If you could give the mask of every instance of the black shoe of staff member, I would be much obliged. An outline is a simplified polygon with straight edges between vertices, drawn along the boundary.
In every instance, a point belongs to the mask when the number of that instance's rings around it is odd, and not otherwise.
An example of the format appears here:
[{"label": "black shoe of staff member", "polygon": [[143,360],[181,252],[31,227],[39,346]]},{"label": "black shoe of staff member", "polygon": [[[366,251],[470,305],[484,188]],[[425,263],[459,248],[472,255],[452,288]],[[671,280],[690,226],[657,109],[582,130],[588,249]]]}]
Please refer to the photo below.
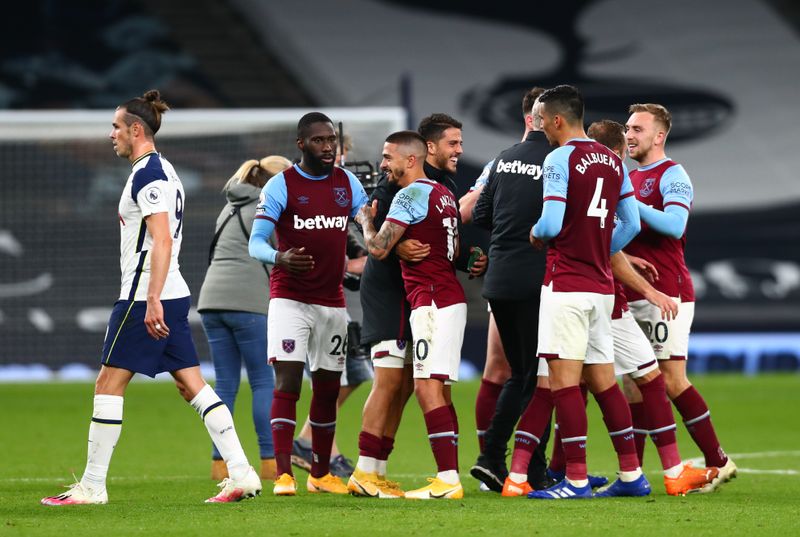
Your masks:
[{"label": "black shoe of staff member", "polygon": [[492,460],[481,454],[474,465],[470,468],[470,474],[476,479],[482,482],[491,490],[498,493],[502,492],[503,487],[505,480],[508,475],[508,471],[504,460]]}]

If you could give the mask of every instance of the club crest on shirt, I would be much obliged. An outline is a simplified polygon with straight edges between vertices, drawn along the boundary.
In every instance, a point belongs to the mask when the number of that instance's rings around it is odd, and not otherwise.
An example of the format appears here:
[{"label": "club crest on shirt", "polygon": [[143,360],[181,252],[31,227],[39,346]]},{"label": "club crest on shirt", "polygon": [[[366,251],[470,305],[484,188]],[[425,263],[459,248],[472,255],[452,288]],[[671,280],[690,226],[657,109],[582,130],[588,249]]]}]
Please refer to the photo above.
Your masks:
[{"label": "club crest on shirt", "polygon": [[151,187],[146,191],[145,195],[148,202],[153,203],[157,203],[160,199],[160,190],[156,187]]},{"label": "club crest on shirt", "polygon": [[282,347],[285,353],[292,353],[295,349],[295,340],[293,339],[283,339],[282,342]]},{"label": "club crest on shirt", "polygon": [[656,181],[656,178],[646,178],[642,184],[639,192],[642,197],[646,197],[652,194],[654,185]]},{"label": "club crest on shirt", "polygon": [[396,345],[399,350],[403,350],[406,348],[407,342],[404,340],[399,339],[397,340],[396,341]]},{"label": "club crest on shirt", "polygon": [[333,190],[334,195],[334,199],[337,205],[341,207],[346,207],[350,202],[350,197],[347,188],[343,187],[334,187]]}]

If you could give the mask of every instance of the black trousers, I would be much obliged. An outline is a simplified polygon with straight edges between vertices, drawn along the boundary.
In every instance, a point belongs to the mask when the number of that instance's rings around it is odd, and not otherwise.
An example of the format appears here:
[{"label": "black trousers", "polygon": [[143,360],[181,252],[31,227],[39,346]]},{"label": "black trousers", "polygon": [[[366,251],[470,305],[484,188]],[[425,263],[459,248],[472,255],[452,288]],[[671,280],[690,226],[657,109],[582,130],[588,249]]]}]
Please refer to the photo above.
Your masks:
[{"label": "black trousers", "polygon": [[[538,337],[538,323],[540,295],[522,300],[489,300],[498,330],[511,371],[511,376],[505,383],[499,396],[494,416],[484,436],[484,455],[492,460],[504,460],[509,441],[520,418],[530,401],[536,386],[538,363],[537,353]],[[531,460],[528,473],[531,485],[542,482],[547,464],[545,452],[550,433],[549,423]]]}]

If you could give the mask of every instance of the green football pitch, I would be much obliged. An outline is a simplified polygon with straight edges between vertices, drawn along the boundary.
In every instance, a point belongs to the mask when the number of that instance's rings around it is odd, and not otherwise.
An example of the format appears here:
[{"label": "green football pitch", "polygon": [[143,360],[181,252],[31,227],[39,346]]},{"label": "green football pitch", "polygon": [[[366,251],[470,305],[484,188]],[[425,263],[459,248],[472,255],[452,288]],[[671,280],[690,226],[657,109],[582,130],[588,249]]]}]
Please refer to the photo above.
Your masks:
[{"label": "green football pitch", "polygon": [[[302,491],[294,498],[274,497],[267,481],[263,496],[236,504],[211,506],[202,502],[217,490],[209,475],[210,444],[201,421],[170,384],[134,381],[126,396],[123,431],[110,468],[109,505],[54,508],[39,505],[39,498],[57,493],[83,471],[92,396],[91,384],[0,384],[0,407],[3,411],[0,457],[0,535],[53,535],[88,536],[163,535],[288,536],[489,535],[797,535],[800,512],[800,429],[797,414],[800,407],[800,376],[702,376],[694,381],[709,403],[720,440],[739,466],[739,477],[714,494],[667,497],[664,492],[654,446],[648,445],[644,466],[655,492],[647,498],[568,501],[536,501],[481,492],[468,471],[478,452],[474,429],[474,401],[478,382],[460,383],[453,392],[460,419],[460,462],[466,494],[463,500],[406,501],[305,494],[305,472],[296,472]],[[422,486],[435,469],[418,406],[414,400],[409,403],[389,465],[389,476],[408,488]],[[589,471],[612,477],[615,466],[613,451],[595,404],[590,402]],[[363,386],[355,394],[340,414],[337,435],[342,451],[355,459],[361,409],[369,387]],[[249,413],[249,391],[244,384],[236,412],[236,425],[251,461],[257,461],[258,455]],[[679,424],[679,441],[684,459],[697,457],[700,453]],[[306,387],[298,409],[298,417],[307,412],[309,391]]]}]

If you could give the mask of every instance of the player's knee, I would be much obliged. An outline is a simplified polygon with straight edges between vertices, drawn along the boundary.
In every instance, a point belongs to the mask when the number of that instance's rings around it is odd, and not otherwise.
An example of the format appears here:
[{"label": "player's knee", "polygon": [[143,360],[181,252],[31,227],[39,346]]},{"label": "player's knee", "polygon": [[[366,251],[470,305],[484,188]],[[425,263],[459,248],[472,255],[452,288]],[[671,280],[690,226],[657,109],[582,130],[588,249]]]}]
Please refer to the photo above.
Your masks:
[{"label": "player's knee", "polygon": [[642,401],[642,397],[637,385],[635,381],[627,375],[623,377],[623,383],[622,387],[626,400],[630,403],[637,403]]},{"label": "player's knee", "polygon": [[684,391],[692,385],[688,380],[685,375],[681,375],[663,374],[667,393],[670,399],[674,399],[680,395]]}]

